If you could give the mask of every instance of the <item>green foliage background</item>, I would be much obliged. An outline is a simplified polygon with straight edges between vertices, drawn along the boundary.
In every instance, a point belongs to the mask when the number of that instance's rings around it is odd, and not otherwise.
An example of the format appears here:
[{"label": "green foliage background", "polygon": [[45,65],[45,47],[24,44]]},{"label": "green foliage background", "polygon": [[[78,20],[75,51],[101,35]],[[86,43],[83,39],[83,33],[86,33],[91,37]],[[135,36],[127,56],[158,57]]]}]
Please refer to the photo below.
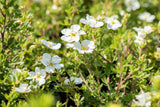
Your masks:
[{"label": "green foliage background", "polygon": [[[26,107],[45,106],[43,107],[56,106],[105,106],[110,102],[126,106],[136,106],[131,102],[141,90],[150,91],[155,88],[150,85],[151,78],[160,73],[160,61],[154,57],[154,52],[156,52],[156,48],[160,46],[160,39],[156,39],[154,37],[160,38],[160,29],[158,22],[160,19],[160,0],[154,0],[149,1],[143,0],[139,0],[141,8],[135,11],[125,12],[124,16],[120,15],[120,10],[126,10],[126,6],[124,4],[124,0],[61,0],[61,3],[56,0],[42,0],[42,2],[34,2],[34,0],[0,0],[0,7],[1,12],[0,17],[0,30],[1,34],[0,55],[0,100],[1,106],[5,107],[21,106],[22,104]],[[12,88],[13,85],[18,85],[21,81],[15,82],[9,80],[9,76],[16,67],[28,72],[34,70],[36,66],[44,68],[40,60],[44,52],[53,55],[59,55],[62,59],[62,63],[64,64],[64,68],[51,75],[44,86],[40,87],[34,92],[26,94],[22,94],[15,92]],[[96,46],[95,51],[91,54],[80,54],[76,51],[72,49],[66,49],[65,43],[59,38],[63,35],[60,33],[63,28],[69,28],[74,24],[79,24],[81,27],[87,34],[82,37],[81,40],[87,39],[94,40]],[[123,26],[119,29],[115,31],[107,29],[107,24],[100,28],[94,29],[82,24],[78,21],[82,18],[86,17],[86,13],[96,17],[99,15],[109,17],[116,14],[120,16],[119,19]],[[140,54],[138,46],[134,42],[136,32],[131,28],[136,27],[143,27],[149,25],[155,31],[146,37],[147,44],[142,49],[142,53]],[[66,85],[64,83],[65,78],[73,76],[81,77],[81,72],[87,83],[80,86],[78,86],[73,83]],[[156,19],[151,24],[137,19],[138,15],[139,14],[146,11],[155,15]],[[63,47],[58,50],[52,50],[44,46],[40,41],[42,39],[48,40],[57,43],[61,43]],[[118,89],[119,82],[125,80],[128,75],[130,75],[125,82]],[[51,6],[54,4],[58,5],[59,10],[53,10]],[[157,104],[158,99],[154,98],[153,101],[153,106]],[[64,97],[59,99],[65,99],[64,101],[60,100],[53,100],[64,95]],[[20,78],[24,79],[28,74],[23,74]],[[88,74],[91,69],[92,75]],[[91,91],[87,88],[89,87],[93,90]],[[106,59],[111,63],[107,63]],[[50,94],[42,94],[47,92]]]}]

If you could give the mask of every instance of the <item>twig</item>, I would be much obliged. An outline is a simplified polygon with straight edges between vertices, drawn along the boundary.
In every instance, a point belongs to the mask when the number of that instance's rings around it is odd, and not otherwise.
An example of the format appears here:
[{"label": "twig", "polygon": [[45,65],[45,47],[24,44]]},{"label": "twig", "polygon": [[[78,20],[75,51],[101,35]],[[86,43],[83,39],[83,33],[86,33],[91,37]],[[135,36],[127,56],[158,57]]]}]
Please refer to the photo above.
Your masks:
[{"label": "twig", "polygon": [[[87,70],[88,70],[90,75],[92,75],[92,70],[90,66],[90,59],[89,61],[88,59],[88,64],[89,66],[87,66]],[[84,55],[87,60],[87,57],[85,53]]]},{"label": "twig", "polygon": [[134,84],[132,86],[131,91],[135,89],[136,84],[137,80],[137,77],[134,81]]},{"label": "twig", "polygon": [[114,64],[115,63],[111,62],[105,58],[98,52],[95,50],[94,51],[95,53],[102,57],[102,59],[111,64],[114,65]]},{"label": "twig", "polygon": [[88,86],[86,81],[84,77],[78,68],[78,71],[82,78],[84,82],[90,91],[92,92],[93,90]]},{"label": "twig", "polygon": [[1,8],[0,11],[4,18],[3,27],[3,29],[1,33],[2,43],[2,53],[4,50],[4,39],[5,29],[6,17],[6,16],[3,12]]},{"label": "twig", "polygon": [[[121,60],[119,51],[117,49],[117,53],[120,66],[120,70],[122,68],[121,64]],[[120,85],[122,80],[122,74],[121,72],[119,76],[119,81],[118,86],[120,89]],[[119,90],[118,87],[117,89]]]},{"label": "twig", "polygon": [[116,92],[117,94],[121,86],[132,74],[132,72],[130,72],[126,78],[119,84],[117,88]]},{"label": "twig", "polygon": [[73,8],[73,16],[71,21],[71,25],[73,22],[76,14],[77,8],[78,7],[75,7],[75,1],[73,0],[72,1],[72,7],[74,7],[76,8]]},{"label": "twig", "polygon": [[159,99],[156,105],[159,105],[160,104],[160,100]]},{"label": "twig", "polygon": [[107,75],[108,85],[108,89],[110,92],[110,80],[109,75]]},{"label": "twig", "polygon": [[141,56],[142,52],[142,48],[139,47],[139,59]]}]

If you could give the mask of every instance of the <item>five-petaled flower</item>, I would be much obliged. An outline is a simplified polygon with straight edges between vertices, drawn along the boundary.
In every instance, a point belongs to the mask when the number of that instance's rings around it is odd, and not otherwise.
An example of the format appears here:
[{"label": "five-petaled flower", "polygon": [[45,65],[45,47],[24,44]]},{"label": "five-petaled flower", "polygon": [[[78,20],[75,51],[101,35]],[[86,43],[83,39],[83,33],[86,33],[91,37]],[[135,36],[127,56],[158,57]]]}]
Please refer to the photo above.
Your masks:
[{"label": "five-petaled flower", "polygon": [[140,95],[137,95],[135,96],[138,101],[134,100],[133,101],[137,106],[144,107],[150,107],[151,105],[151,100],[150,102],[151,98],[150,93],[149,92],[145,93],[142,91]]},{"label": "five-petaled flower", "polygon": [[45,83],[45,80],[46,74],[45,70],[42,69],[42,70],[38,67],[36,67],[35,70],[35,72],[31,71],[30,73],[29,71],[29,77],[25,78],[28,79],[32,79],[32,80],[37,82],[37,85],[40,86]]},{"label": "five-petaled flower", "polygon": [[150,26],[145,26],[144,28],[140,28],[134,27],[132,28],[138,32],[138,36],[142,36],[140,37],[145,38],[146,34],[148,34],[154,31],[152,29]]},{"label": "five-petaled flower", "polygon": [[20,84],[20,86],[19,87],[15,87],[15,91],[19,92],[20,93],[27,93],[31,91],[30,86],[27,84]]},{"label": "five-petaled flower", "polygon": [[127,11],[129,11],[133,10],[134,11],[140,8],[140,5],[138,1],[136,0],[125,0],[125,4],[127,7]]},{"label": "five-petaled flower", "polygon": [[141,47],[142,43],[145,43],[144,40],[145,39],[140,36],[135,36],[136,38],[137,39],[133,42],[138,43]]},{"label": "five-petaled flower", "polygon": [[154,53],[154,57],[159,60],[160,58],[160,47],[158,47],[156,52]]},{"label": "five-petaled flower", "polygon": [[107,28],[110,29],[115,30],[122,26],[122,25],[117,19],[116,15],[115,15],[111,17],[105,17],[104,21],[107,23]]},{"label": "five-petaled flower", "polygon": [[80,26],[75,24],[76,25],[72,25],[69,30],[69,28],[66,28],[64,29],[60,32],[64,35],[60,38],[63,40],[67,42],[78,42],[80,38],[80,35],[85,35],[86,33],[82,30],[80,30]]},{"label": "five-petaled flower", "polygon": [[59,63],[61,62],[61,58],[60,57],[56,55],[52,57],[51,56],[50,54],[46,53],[44,53],[42,57],[41,62],[46,66],[45,71],[49,73],[54,73],[55,69],[59,69],[63,67],[64,67],[64,65]]},{"label": "five-petaled flower", "polygon": [[155,18],[155,16],[150,14],[151,13],[145,12],[143,13],[138,15],[138,17],[140,20],[144,20],[148,22],[152,22]]},{"label": "five-petaled flower", "polygon": [[79,52],[80,53],[82,54],[87,53],[92,53],[92,52],[95,47],[94,42],[92,41],[87,40],[83,40],[80,44],[80,42],[75,42],[74,46],[76,50],[77,49]]},{"label": "five-petaled flower", "polygon": [[100,21],[97,21],[94,17],[87,14],[86,17],[86,19],[82,18],[80,20],[81,23],[89,25],[91,27],[96,28],[100,27],[104,25],[104,23]]},{"label": "five-petaled flower", "polygon": [[56,50],[60,48],[61,46],[61,44],[59,43],[55,43],[48,41],[47,41],[43,39],[40,41],[46,46],[51,49]]}]

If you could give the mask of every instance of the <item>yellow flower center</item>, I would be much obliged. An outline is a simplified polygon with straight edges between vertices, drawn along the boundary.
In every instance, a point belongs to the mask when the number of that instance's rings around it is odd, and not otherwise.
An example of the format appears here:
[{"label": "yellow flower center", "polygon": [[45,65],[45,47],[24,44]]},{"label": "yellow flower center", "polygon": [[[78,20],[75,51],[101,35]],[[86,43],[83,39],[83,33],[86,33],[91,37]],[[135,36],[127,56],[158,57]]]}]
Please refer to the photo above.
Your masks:
[{"label": "yellow flower center", "polygon": [[155,57],[160,57],[160,53],[158,52],[156,52],[155,55]]},{"label": "yellow flower center", "polygon": [[47,43],[48,47],[49,47],[53,46],[49,43]]},{"label": "yellow flower center", "polygon": [[49,66],[53,66],[53,63],[51,62],[50,61]]},{"label": "yellow flower center", "polygon": [[82,50],[87,50],[89,48],[82,46]]},{"label": "yellow flower center", "polygon": [[72,37],[76,36],[76,32],[72,32],[70,36]]},{"label": "yellow flower center", "polygon": [[39,73],[37,76],[36,74],[36,79],[39,79],[40,77]]},{"label": "yellow flower center", "polygon": [[146,16],[145,15],[144,20],[147,20],[149,18]]},{"label": "yellow flower center", "polygon": [[132,7],[132,2],[131,1],[128,3],[130,7],[131,5]]},{"label": "yellow flower center", "polygon": [[143,29],[142,33],[146,34],[146,33]]},{"label": "yellow flower center", "polygon": [[111,21],[111,24],[115,24],[115,22],[113,21]]},{"label": "yellow flower center", "polygon": [[141,39],[139,38],[136,40],[141,41]]}]

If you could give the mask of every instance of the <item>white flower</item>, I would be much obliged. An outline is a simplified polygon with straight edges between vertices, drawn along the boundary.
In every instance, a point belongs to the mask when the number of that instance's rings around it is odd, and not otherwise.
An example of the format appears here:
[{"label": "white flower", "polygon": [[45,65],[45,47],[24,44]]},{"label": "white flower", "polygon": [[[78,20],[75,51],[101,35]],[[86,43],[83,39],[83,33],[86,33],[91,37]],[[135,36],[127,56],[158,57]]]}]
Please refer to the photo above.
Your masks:
[{"label": "white flower", "polygon": [[50,73],[54,73],[55,68],[56,69],[59,69],[65,66],[62,64],[58,64],[61,62],[61,58],[60,57],[56,55],[52,57],[51,58],[50,54],[46,53],[44,53],[42,57],[41,62],[46,66],[45,71],[46,69],[46,72]]},{"label": "white flower", "polygon": [[139,95],[136,95],[136,98],[138,101],[133,100],[133,101],[137,106],[144,107],[150,107],[151,105],[151,100],[150,102],[151,98],[150,93],[149,92],[145,93],[142,91],[143,92]]},{"label": "white flower", "polygon": [[109,18],[118,19],[118,15],[113,15]]},{"label": "white flower", "polygon": [[140,5],[138,1],[136,0],[125,0],[125,4],[127,7],[127,11],[129,11],[133,10],[134,11],[140,8]]},{"label": "white flower", "polygon": [[81,43],[77,42],[76,41],[74,45],[75,49],[76,49],[80,52],[79,53],[83,54],[86,53],[92,53],[92,52],[95,47],[94,42],[92,41],[87,40],[83,40]]},{"label": "white flower", "polygon": [[51,49],[56,50],[60,48],[61,46],[61,44],[60,43],[56,43],[58,44],[48,41],[47,41],[43,39],[41,39],[41,42],[46,46]]},{"label": "white flower", "polygon": [[15,91],[19,92],[20,93],[27,93],[31,91],[30,86],[27,85],[29,84],[20,84],[20,86],[19,87],[15,87]]},{"label": "white flower", "polygon": [[19,69],[15,69],[12,71],[12,75],[10,75],[11,80],[14,81],[14,77],[15,78],[17,82],[18,78],[17,79],[18,73],[19,75],[22,71]]},{"label": "white flower", "polygon": [[66,46],[67,48],[71,48],[75,49],[74,45],[74,41],[73,43],[67,43]]},{"label": "white flower", "polygon": [[66,84],[70,84],[68,83],[73,81],[75,84],[81,84],[82,83],[82,79],[80,78],[74,77],[69,78],[71,79],[67,79],[63,82]]},{"label": "white flower", "polygon": [[139,44],[141,47],[142,43],[144,43],[144,38],[140,37],[141,36],[136,36],[136,40],[134,42]]},{"label": "white flower", "polygon": [[57,5],[52,5],[52,9],[55,10],[59,9],[58,8]]},{"label": "white flower", "polygon": [[29,77],[25,78],[28,79],[32,79],[36,81],[38,86],[40,86],[45,83],[45,80],[46,74],[45,70],[42,69],[41,71],[38,66],[37,68],[36,66],[35,71],[36,72],[31,72],[33,71],[29,72]]},{"label": "white flower", "polygon": [[150,14],[151,13],[145,12],[143,13],[138,15],[138,17],[140,20],[144,20],[148,22],[152,22],[155,18],[155,16]]},{"label": "white flower", "polygon": [[80,38],[80,35],[85,35],[86,33],[82,30],[80,30],[80,26],[75,24],[76,25],[72,25],[70,29],[66,28],[68,29],[64,29],[60,32],[64,35],[60,38],[63,40],[67,42],[74,42],[74,41],[78,42]]},{"label": "white flower", "polygon": [[160,20],[158,24],[159,26],[160,24]]},{"label": "white flower", "polygon": [[144,26],[146,27],[142,28],[133,27],[133,29],[137,31],[139,36],[142,36],[140,37],[145,38],[146,34],[148,34],[154,31],[152,29],[150,26]]},{"label": "white flower", "polygon": [[120,13],[121,16],[124,16],[125,12],[124,10],[121,10]]},{"label": "white flower", "polygon": [[157,52],[160,52],[160,47],[158,47],[157,50]]},{"label": "white flower", "polygon": [[160,59],[160,48],[158,46],[156,53],[155,51],[154,55],[156,59]]},{"label": "white flower", "polygon": [[100,27],[104,25],[104,23],[100,21],[96,21],[96,19],[94,17],[87,14],[86,17],[86,19],[82,18],[80,20],[81,23],[89,25],[91,27],[96,28]]},{"label": "white flower", "polygon": [[113,17],[105,17],[104,21],[107,23],[107,28],[110,29],[115,30],[122,26],[122,25],[116,18],[118,17],[115,16],[111,16]]}]

